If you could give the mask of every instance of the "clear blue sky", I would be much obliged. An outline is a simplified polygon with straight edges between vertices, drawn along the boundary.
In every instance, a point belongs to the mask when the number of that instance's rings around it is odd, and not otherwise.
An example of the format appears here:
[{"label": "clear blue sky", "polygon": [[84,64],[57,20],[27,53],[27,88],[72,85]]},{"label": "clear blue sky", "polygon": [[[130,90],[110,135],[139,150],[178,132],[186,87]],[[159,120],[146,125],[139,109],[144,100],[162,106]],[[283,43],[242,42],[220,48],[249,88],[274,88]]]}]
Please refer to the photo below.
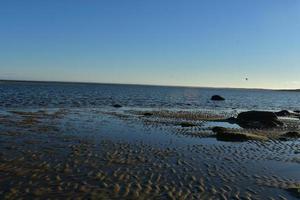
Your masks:
[{"label": "clear blue sky", "polygon": [[229,87],[293,88],[300,88],[300,0],[294,0],[178,0],[46,0],[0,0],[0,79],[44,80],[63,81],[77,81],[174,85]]}]

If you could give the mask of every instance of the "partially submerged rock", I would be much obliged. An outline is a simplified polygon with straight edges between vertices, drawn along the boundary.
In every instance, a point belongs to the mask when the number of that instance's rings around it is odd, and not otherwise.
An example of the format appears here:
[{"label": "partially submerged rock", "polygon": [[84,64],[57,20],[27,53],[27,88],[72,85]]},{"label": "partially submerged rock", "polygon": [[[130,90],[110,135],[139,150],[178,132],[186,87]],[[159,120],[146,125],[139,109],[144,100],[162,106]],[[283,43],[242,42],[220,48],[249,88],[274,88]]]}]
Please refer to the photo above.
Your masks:
[{"label": "partially submerged rock", "polygon": [[211,98],[212,101],[223,101],[226,99],[222,97],[223,96],[217,95],[213,95]]},{"label": "partially submerged rock", "polygon": [[235,132],[231,130],[227,129],[223,127],[214,127],[212,130],[216,135],[217,140],[224,141],[241,142],[251,140],[266,140],[269,138],[262,136],[249,133]]},{"label": "partially submerged rock", "polygon": [[226,128],[217,126],[218,127],[213,127],[212,130],[214,133],[225,132],[226,132],[229,130],[227,129]]},{"label": "partially submerged rock", "polygon": [[114,104],[113,107],[117,108],[121,108],[123,106],[119,104]]},{"label": "partially submerged rock", "polygon": [[149,112],[145,112],[141,114],[144,116],[150,117],[148,116],[153,116],[153,113]]},{"label": "partially submerged rock", "polygon": [[262,111],[246,111],[248,112],[243,112],[239,114],[237,118],[237,122],[241,127],[246,128],[272,128],[280,126],[284,125],[283,124],[278,118],[276,114],[272,112]]},{"label": "partially submerged rock", "polygon": [[190,122],[181,122],[179,125],[182,127],[192,127],[196,126],[196,125]]}]

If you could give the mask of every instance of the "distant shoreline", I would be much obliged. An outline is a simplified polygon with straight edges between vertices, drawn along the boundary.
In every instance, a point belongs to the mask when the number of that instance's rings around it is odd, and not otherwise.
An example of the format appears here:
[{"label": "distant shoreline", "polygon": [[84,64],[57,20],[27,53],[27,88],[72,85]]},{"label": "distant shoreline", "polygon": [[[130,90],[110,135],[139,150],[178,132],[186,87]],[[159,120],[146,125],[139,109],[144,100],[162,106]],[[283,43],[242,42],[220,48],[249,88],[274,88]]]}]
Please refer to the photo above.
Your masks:
[{"label": "distant shoreline", "polygon": [[50,84],[80,84],[99,85],[121,85],[136,86],[140,86],[159,87],[168,87],[187,88],[197,88],[202,89],[200,88],[207,89],[235,89],[240,90],[238,89],[251,90],[258,90],[277,91],[281,91],[296,92],[300,92],[300,89],[276,89],[256,88],[245,88],[225,87],[217,87],[197,86],[191,86],[171,85],[162,85],[148,84],[144,84],[124,83],[114,83],[94,82],[87,82],[67,81],[48,81],[28,80],[10,80],[0,79],[0,84],[1,82],[8,83],[32,83],[41,84],[45,83]]},{"label": "distant shoreline", "polygon": [[295,92],[300,92],[300,89],[280,89],[276,91],[282,91]]}]

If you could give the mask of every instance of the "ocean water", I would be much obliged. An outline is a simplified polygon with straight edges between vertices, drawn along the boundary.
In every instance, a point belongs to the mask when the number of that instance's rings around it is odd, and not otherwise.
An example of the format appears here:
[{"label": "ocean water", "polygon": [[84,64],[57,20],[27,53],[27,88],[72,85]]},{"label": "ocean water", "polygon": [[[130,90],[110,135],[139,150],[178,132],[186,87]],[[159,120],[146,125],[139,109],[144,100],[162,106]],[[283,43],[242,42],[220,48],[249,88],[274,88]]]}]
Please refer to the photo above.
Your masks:
[{"label": "ocean water", "polygon": [[[206,88],[175,87],[155,86],[128,85],[108,84],[92,84],[70,83],[49,83],[19,82],[0,82],[0,107],[3,108],[70,108],[74,107],[79,108],[98,108],[110,106],[117,103],[129,108],[148,108],[171,109],[197,109],[220,110],[272,110],[276,111],[285,109],[290,110],[296,110],[300,109],[300,92],[267,90],[247,89],[228,89]],[[227,101],[217,102],[210,101],[211,96],[217,94],[223,96]]]},{"label": "ocean water", "polygon": [[[136,198],[133,187],[127,199],[169,199],[170,192],[179,191],[187,196],[187,199],[233,199],[237,197],[241,199],[263,199],[267,196],[274,199],[298,199],[286,189],[300,184],[299,163],[300,140],[282,141],[271,139],[267,141],[230,142],[220,141],[213,137],[211,127],[222,126],[241,131],[241,126],[225,122],[196,120],[195,127],[182,127],[179,122],[186,120],[180,113],[191,113],[182,111],[204,111],[230,114],[245,110],[300,110],[300,92],[260,90],[171,87],[101,84],[57,83],[15,82],[0,82],[0,178],[0,199],[7,196],[29,198],[36,194],[35,190],[41,187],[38,193],[43,198],[64,199],[68,197],[73,198],[79,196],[85,199],[90,199],[90,193],[74,189],[73,185],[81,185],[100,195],[108,194],[107,199],[124,199],[125,188],[129,185],[140,185],[143,190],[139,191],[142,198]],[[142,110],[161,110],[160,113],[166,114],[173,111],[171,116],[162,115],[146,116],[139,114]],[[152,181],[160,188],[160,192],[143,193]],[[99,171],[105,175],[106,186],[95,181],[95,174]],[[227,100],[220,102],[210,101],[211,96],[216,94],[223,96]],[[56,166],[69,166],[67,172]],[[40,193],[49,187],[52,193]],[[42,166],[46,164],[52,167],[46,171]],[[48,183],[44,177],[50,177],[54,182]],[[113,104],[121,104],[123,108],[114,108]],[[116,183],[121,187],[120,191],[116,192]],[[30,186],[30,181],[39,184]],[[31,173],[36,170],[34,178]],[[63,184],[62,188],[54,187]],[[122,179],[126,175],[129,179]]]}]

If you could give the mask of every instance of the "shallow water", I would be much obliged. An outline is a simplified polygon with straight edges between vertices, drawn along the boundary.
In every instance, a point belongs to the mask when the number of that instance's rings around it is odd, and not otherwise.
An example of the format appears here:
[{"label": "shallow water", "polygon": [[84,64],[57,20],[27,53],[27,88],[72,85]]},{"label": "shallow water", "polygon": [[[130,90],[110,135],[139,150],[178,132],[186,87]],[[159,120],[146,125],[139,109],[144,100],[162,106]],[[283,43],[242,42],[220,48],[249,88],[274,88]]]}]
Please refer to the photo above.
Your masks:
[{"label": "shallow water", "polygon": [[[267,196],[274,199],[297,199],[285,189],[300,183],[300,173],[298,173],[300,164],[300,140],[293,140],[284,142],[275,140],[238,142],[220,142],[211,136],[211,126],[223,126],[235,129],[241,129],[237,125],[221,122],[193,120],[194,127],[181,127],[178,121],[183,120],[180,115],[168,117],[152,116],[141,116],[138,111],[164,110],[166,109],[176,113],[183,111],[195,112],[202,111],[233,116],[232,105],[239,110],[244,110],[258,108],[266,110],[297,109],[298,94],[255,90],[228,90],[137,86],[70,84],[35,84],[0,84],[1,91],[0,128],[0,177],[0,198],[14,199],[35,197],[40,198],[69,198],[80,197],[84,199],[103,199],[245,199],[266,199]],[[229,100],[215,104],[207,101],[213,93],[221,94]],[[110,106],[116,102],[125,106],[118,109]],[[248,98],[237,100],[239,95],[245,97],[254,95],[252,101]],[[255,97],[262,98],[261,102],[255,101]],[[281,99],[284,95],[289,103]]]}]

